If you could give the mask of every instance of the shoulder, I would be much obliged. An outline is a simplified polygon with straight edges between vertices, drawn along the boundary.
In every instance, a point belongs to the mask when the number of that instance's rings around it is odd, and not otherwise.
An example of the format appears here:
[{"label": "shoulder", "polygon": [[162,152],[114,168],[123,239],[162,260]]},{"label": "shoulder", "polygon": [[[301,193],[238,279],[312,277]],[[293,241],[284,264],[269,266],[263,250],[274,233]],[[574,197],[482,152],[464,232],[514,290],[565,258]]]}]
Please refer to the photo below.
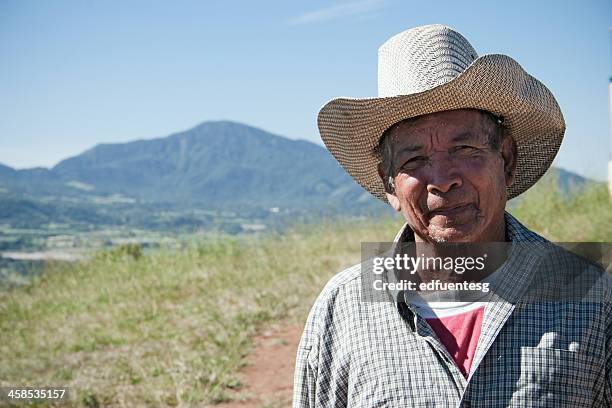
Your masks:
[{"label": "shoulder", "polygon": [[330,296],[332,297],[348,287],[354,286],[356,282],[361,276],[361,264],[358,263],[337,273],[328,281],[316,302],[320,301],[325,302]]},{"label": "shoulder", "polygon": [[327,283],[317,298],[313,306],[311,316],[318,324],[324,324],[321,320],[333,313],[334,309],[347,307],[356,302],[360,302],[361,276],[361,264],[356,264],[343,270],[332,277]]},{"label": "shoulder", "polygon": [[506,234],[510,241],[514,242],[533,243],[549,243],[550,241],[531,230],[521,223],[518,219],[513,216],[508,212],[505,212],[504,214],[506,229]]},{"label": "shoulder", "polygon": [[327,283],[316,299],[310,311],[305,327],[300,347],[309,348],[315,343],[319,341],[321,334],[328,333],[339,330],[342,325],[350,321],[350,309],[360,302],[361,276],[361,264],[356,264],[334,275]]},{"label": "shoulder", "polygon": [[612,298],[612,278],[603,266],[606,253],[608,249],[605,243],[579,242],[554,243],[530,230],[510,214],[505,213],[507,231],[514,245],[518,247],[522,257],[529,260],[526,264],[534,271],[530,289],[530,293],[548,294],[550,300],[593,300],[599,302],[609,302]]}]

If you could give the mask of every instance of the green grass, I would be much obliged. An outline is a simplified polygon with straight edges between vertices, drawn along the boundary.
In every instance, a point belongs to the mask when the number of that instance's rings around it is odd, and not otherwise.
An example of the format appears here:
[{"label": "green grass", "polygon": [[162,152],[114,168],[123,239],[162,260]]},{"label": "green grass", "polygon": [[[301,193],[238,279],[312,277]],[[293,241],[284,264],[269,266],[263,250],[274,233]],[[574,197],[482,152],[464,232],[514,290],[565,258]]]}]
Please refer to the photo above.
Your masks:
[{"label": "green grass", "polygon": [[[282,235],[270,234],[239,239],[223,235],[178,251],[162,250],[144,256],[135,246],[124,246],[73,265],[53,264],[31,285],[0,294],[0,385],[71,386],[73,406],[176,406],[224,401],[242,386],[236,376],[250,348],[252,335],[268,323],[281,320],[303,321],[315,297],[329,277],[343,268],[359,261],[360,241],[389,241],[402,223],[399,218],[353,222],[337,221],[295,228]],[[564,198],[549,184],[542,182],[517,202],[512,211],[520,220],[548,238],[558,241],[611,241],[612,207],[604,186],[593,185]]]},{"label": "green grass", "polygon": [[612,242],[612,200],[604,183],[587,182],[583,187],[574,187],[568,195],[562,193],[557,187],[555,177],[547,176],[518,198],[516,204],[511,206],[510,212],[528,227],[554,242]]}]

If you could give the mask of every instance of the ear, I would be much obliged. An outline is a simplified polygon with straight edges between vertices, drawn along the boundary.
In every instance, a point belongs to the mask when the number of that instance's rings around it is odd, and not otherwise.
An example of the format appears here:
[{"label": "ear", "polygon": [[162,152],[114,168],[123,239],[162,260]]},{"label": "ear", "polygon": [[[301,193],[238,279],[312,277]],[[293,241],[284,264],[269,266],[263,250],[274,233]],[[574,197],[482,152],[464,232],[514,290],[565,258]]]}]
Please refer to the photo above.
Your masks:
[{"label": "ear", "polygon": [[385,174],[382,163],[379,163],[377,167],[378,174],[382,181],[385,191],[387,200],[393,209],[399,212],[401,210],[401,206],[399,200],[395,194],[393,188],[392,190],[388,179],[386,179]]},{"label": "ear", "polygon": [[399,200],[395,195],[388,193],[386,193],[386,197],[388,201],[391,206],[395,211],[400,212],[401,210],[401,206]]},{"label": "ear", "polygon": [[506,135],[503,139],[502,143],[501,150],[502,157],[504,161],[504,172],[506,184],[507,187],[511,186],[514,182],[517,163],[517,149],[516,144],[512,136]]}]

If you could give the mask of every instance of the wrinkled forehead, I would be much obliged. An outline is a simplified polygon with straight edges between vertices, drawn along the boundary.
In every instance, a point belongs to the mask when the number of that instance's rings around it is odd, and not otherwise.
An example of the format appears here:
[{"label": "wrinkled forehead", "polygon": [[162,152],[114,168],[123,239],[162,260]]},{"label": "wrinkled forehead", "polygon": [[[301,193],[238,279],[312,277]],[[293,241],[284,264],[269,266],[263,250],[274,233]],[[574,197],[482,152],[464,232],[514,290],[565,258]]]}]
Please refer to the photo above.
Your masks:
[{"label": "wrinkled forehead", "polygon": [[469,140],[480,141],[486,140],[493,124],[483,111],[468,109],[439,112],[410,119],[399,122],[390,127],[386,132],[390,137],[393,144],[399,144],[404,146],[408,144],[420,144],[428,142],[452,142]]}]

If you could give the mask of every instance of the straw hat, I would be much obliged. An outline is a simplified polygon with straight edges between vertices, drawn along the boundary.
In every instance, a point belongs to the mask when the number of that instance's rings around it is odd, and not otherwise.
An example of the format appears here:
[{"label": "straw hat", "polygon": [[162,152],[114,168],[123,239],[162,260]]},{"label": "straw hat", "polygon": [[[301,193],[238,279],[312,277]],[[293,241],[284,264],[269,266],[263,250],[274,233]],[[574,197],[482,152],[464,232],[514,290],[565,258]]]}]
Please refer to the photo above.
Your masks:
[{"label": "straw hat", "polygon": [[518,155],[515,181],[507,190],[509,200],[533,185],[548,169],[559,149],[565,130],[563,115],[552,93],[539,81],[525,72],[517,62],[506,55],[494,54],[479,57],[468,41],[460,34],[447,26],[436,24],[417,27],[395,35],[383,44],[378,50],[378,97],[361,99],[344,97],[331,100],[322,107],[318,115],[318,127],[326,147],[346,171],[364,188],[379,199],[386,201],[384,187],[377,172],[377,165],[381,160],[374,151],[384,131],[394,124],[405,119],[441,111],[470,108],[485,110],[504,118],[504,124],[516,142]]}]

